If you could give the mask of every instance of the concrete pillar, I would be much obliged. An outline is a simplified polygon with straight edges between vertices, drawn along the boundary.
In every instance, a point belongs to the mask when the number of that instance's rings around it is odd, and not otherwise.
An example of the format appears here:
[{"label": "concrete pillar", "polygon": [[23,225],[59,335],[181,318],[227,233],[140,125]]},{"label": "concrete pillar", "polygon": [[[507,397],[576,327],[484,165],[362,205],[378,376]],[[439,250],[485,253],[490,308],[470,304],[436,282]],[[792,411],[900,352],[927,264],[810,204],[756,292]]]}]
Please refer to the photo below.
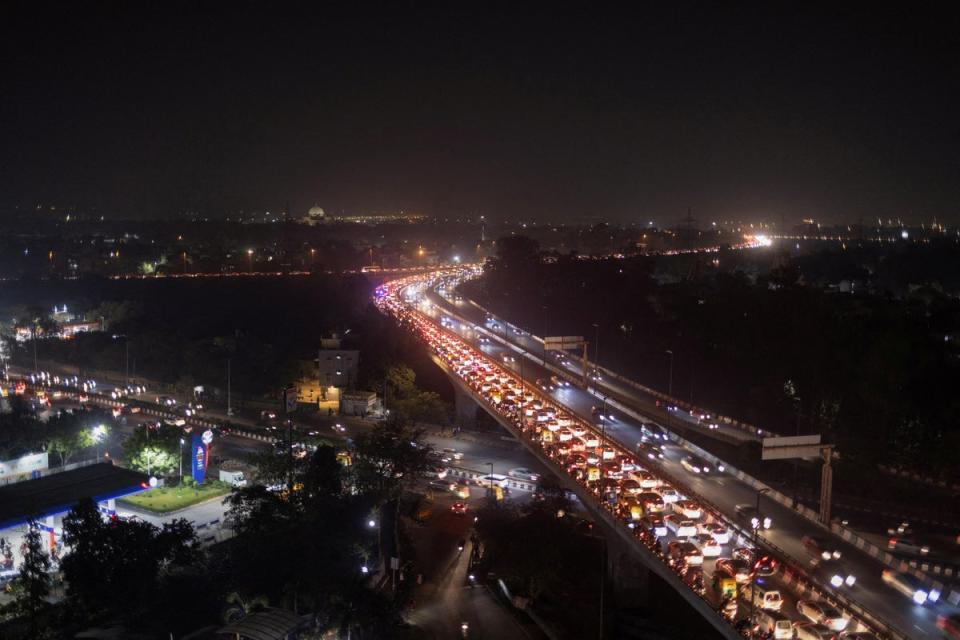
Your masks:
[{"label": "concrete pillar", "polygon": [[455,404],[457,420],[457,424],[462,427],[470,428],[476,426],[478,405],[472,397],[458,387],[455,387]]}]

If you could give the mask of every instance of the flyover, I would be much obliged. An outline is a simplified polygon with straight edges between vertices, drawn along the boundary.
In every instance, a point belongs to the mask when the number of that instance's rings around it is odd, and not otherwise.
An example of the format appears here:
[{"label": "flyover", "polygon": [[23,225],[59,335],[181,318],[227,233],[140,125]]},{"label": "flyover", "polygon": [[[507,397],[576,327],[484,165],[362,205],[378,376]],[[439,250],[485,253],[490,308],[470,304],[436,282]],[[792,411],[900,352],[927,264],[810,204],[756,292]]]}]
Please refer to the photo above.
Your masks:
[{"label": "flyover", "polygon": [[[799,541],[811,524],[797,513],[773,501],[765,500],[762,510],[779,524],[758,540],[760,550],[772,552],[784,560],[788,569],[777,582],[789,594],[788,607],[796,599],[823,599],[839,607],[859,625],[880,635],[895,638],[915,637],[918,632],[936,634],[935,612],[931,607],[913,607],[906,598],[883,585],[879,578],[880,564],[851,548],[844,548],[844,557],[851,558],[856,569],[865,568],[868,573],[857,577],[857,585],[853,591],[834,590],[824,579],[817,580],[806,571],[807,556]],[[449,348],[436,344],[436,335],[445,343],[454,336],[459,345],[473,344],[470,348],[487,365],[516,375],[523,368],[526,380],[550,374],[542,360],[509,342],[497,344],[489,339],[489,332],[464,318],[452,321],[450,308],[441,308],[423,296],[429,285],[435,284],[447,272],[428,277],[410,278],[378,288],[378,305],[409,329],[425,338],[434,351]],[[685,450],[671,447],[666,460],[656,466],[655,472],[723,518],[732,531],[750,537],[732,516],[738,503],[753,503],[757,495],[755,487],[733,475],[695,477],[685,473],[677,462]],[[588,393],[569,385],[547,394],[536,392],[549,402],[584,417],[594,431],[602,429],[610,440],[618,443],[622,451],[632,451],[642,435],[639,421],[630,421],[622,416],[608,426],[592,424],[590,407],[598,401]],[[502,424],[509,423],[516,432],[516,421],[502,415],[489,399],[473,390],[474,398]],[[519,353],[523,356],[517,363],[502,362],[501,355]],[[604,508],[594,495],[590,504],[603,514]],[[458,372],[455,377],[460,388],[469,388]],[[538,448],[528,435],[522,440],[531,449]],[[618,533],[628,530],[613,517]]]},{"label": "flyover", "polygon": [[[861,611],[875,621],[875,628],[889,627],[887,635],[906,637],[938,637],[937,614],[956,614],[960,592],[951,590],[938,581],[927,578],[928,587],[944,594],[944,599],[932,606],[919,606],[883,583],[881,573],[885,569],[911,570],[905,564],[864,545],[835,525],[832,530],[815,521],[815,514],[806,509],[763,498],[763,512],[772,516],[775,527],[763,534],[764,541],[799,563],[809,562],[810,556],[802,544],[803,535],[834,536],[835,545],[843,552],[843,567],[858,578],[854,588],[837,590],[829,582],[829,575],[815,581],[820,590],[849,602],[848,610]],[[544,360],[542,340],[499,318],[491,316],[490,312],[467,300],[452,302],[430,290],[427,295],[432,305],[431,312],[439,319],[448,318],[447,327],[501,363],[505,353],[516,361],[502,364],[524,373],[527,380],[546,379],[559,374],[574,382],[578,381],[580,368],[572,357],[566,370],[550,359]],[[642,423],[658,423],[663,409],[658,407],[657,419],[652,418],[650,395],[631,393],[628,385],[615,381],[611,384],[609,374],[593,381],[586,390],[573,385],[549,392],[553,398],[578,415],[591,420],[592,407],[601,404],[603,398],[614,398],[607,403],[617,408],[618,419],[605,425],[610,438],[629,448],[642,439]],[[664,470],[681,478],[686,485],[729,517],[737,504],[754,502],[759,483],[739,472],[702,477],[687,473],[677,462],[684,453],[705,454],[673,433],[673,440],[684,447],[663,461]],[[686,422],[684,428],[705,429],[699,420]]]}]

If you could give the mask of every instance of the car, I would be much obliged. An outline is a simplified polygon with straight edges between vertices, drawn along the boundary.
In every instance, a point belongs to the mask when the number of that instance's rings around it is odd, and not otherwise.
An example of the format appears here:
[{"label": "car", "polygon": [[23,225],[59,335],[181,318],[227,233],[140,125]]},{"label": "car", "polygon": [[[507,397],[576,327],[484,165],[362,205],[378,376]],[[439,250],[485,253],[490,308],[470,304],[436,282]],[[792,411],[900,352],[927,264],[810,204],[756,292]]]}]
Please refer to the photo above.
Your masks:
[{"label": "car", "polygon": [[678,537],[693,537],[697,535],[696,531],[696,527],[693,521],[681,518],[679,515],[669,515],[664,518],[664,522],[668,530],[672,531]]},{"label": "car", "polygon": [[756,507],[750,504],[737,504],[735,507],[735,512],[741,519],[750,524],[752,529],[757,529],[762,528],[766,530],[770,529],[772,525],[772,519],[768,516],[764,516],[758,511]]},{"label": "car", "polygon": [[650,491],[639,493],[636,498],[639,503],[644,507],[645,512],[662,512],[664,509],[664,503],[661,496],[655,492]]},{"label": "car", "polygon": [[722,545],[715,540],[710,534],[699,534],[695,539],[699,545],[703,556],[716,558],[720,556],[722,552]]},{"label": "car", "polygon": [[658,537],[666,536],[668,532],[662,516],[658,514],[649,514],[640,519],[640,524],[644,529],[653,533]]},{"label": "car", "polygon": [[799,600],[796,606],[798,613],[812,622],[825,625],[830,629],[834,631],[841,631],[845,630],[849,623],[849,619],[845,617],[833,606],[820,602],[809,600]]},{"label": "car", "polygon": [[685,565],[698,566],[702,565],[704,557],[696,545],[688,541],[672,541],[668,544],[667,551],[667,556],[669,564],[674,567],[677,567]]},{"label": "car", "polygon": [[762,556],[753,563],[753,572],[759,576],[770,576],[776,573],[778,562],[769,555]]},{"label": "car", "polygon": [[712,465],[697,456],[688,455],[681,458],[681,465],[689,472],[697,474],[709,474],[712,469]]},{"label": "car", "polygon": [[826,538],[818,536],[805,535],[800,539],[804,547],[811,555],[820,558],[825,561],[834,560],[839,560],[842,555],[840,550]]},{"label": "car", "polygon": [[505,354],[502,354],[501,358],[504,363],[512,363],[516,361],[516,358],[508,353],[503,353]]},{"label": "car", "polygon": [[331,429],[339,433],[345,433],[346,429],[343,425],[339,423],[335,423],[335,424],[331,426]]},{"label": "car", "polygon": [[734,578],[738,584],[743,584],[748,583],[751,579],[751,565],[745,561],[733,558],[718,558],[716,564],[717,569],[722,570]]},{"label": "car", "polygon": [[793,624],[796,640],[837,640],[837,634],[833,631],[824,625],[808,621],[798,621]]},{"label": "car", "polygon": [[462,502],[456,502],[451,505],[451,511],[455,514],[462,515],[466,514],[468,508],[466,504]]},{"label": "car", "polygon": [[451,483],[438,480],[434,480],[429,483],[428,486],[429,489],[435,491],[451,491]]},{"label": "car", "polygon": [[753,549],[745,547],[738,547],[733,550],[732,555],[734,559],[737,559],[745,562],[752,567],[755,561],[756,557],[755,551]]},{"label": "car", "polygon": [[661,496],[665,503],[673,503],[683,498],[678,491],[671,487],[665,487],[661,486],[659,492]]},{"label": "car", "polygon": [[664,459],[664,455],[663,448],[657,444],[645,442],[640,442],[637,446],[637,452],[638,456],[647,458],[651,460],[657,460]]},{"label": "car", "polygon": [[699,534],[705,534],[709,535],[719,543],[722,544],[728,544],[730,537],[729,531],[722,525],[715,522],[709,523],[699,522],[701,523],[697,523],[697,529]]},{"label": "car", "polygon": [[655,476],[647,472],[640,472],[633,475],[634,477],[639,483],[642,489],[656,489],[662,482]]},{"label": "car", "polygon": [[527,468],[517,468],[511,470],[509,474],[510,475],[515,477],[533,482],[537,482],[541,475]]},{"label": "car", "polygon": [[907,538],[894,536],[889,538],[887,548],[892,551],[913,555],[927,555],[931,552],[929,546],[920,544],[914,540]]},{"label": "car", "polygon": [[699,504],[690,500],[682,500],[672,503],[673,512],[681,514],[685,517],[694,520],[699,519],[702,515],[702,510]]},{"label": "car", "polygon": [[444,448],[441,453],[446,456],[447,456],[454,460],[461,460],[463,457],[463,453],[456,450],[452,448]]},{"label": "car", "polygon": [[915,603],[919,605],[925,604],[930,598],[930,593],[922,581],[912,575],[890,569],[883,569],[881,576],[884,583],[900,592],[911,599]]}]

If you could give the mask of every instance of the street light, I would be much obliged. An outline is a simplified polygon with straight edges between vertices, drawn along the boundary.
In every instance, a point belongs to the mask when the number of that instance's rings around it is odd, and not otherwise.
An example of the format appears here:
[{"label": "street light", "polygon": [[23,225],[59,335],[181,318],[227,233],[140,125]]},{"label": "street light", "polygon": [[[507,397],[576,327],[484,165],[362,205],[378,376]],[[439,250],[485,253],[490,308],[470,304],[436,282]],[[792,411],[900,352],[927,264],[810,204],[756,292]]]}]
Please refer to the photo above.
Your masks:
[{"label": "street light", "polygon": [[96,458],[99,462],[100,454],[100,449],[99,445],[103,438],[106,434],[106,427],[102,424],[93,428],[91,432],[91,436],[94,441],[96,445],[96,451],[97,453]]},{"label": "street light", "polygon": [[179,468],[180,484],[182,487],[182,480],[183,476],[182,471],[182,449],[185,442],[184,438],[179,438]]},{"label": "street light", "polygon": [[252,261],[253,249],[247,249],[248,263],[248,273],[252,273]]}]

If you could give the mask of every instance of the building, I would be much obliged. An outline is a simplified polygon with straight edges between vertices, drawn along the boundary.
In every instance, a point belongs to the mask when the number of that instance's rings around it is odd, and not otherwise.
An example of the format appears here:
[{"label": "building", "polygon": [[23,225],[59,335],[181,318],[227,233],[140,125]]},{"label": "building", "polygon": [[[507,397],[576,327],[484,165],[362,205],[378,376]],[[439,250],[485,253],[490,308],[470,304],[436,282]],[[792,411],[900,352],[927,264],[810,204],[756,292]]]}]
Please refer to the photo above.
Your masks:
[{"label": "building", "polygon": [[354,392],[346,392],[341,395],[341,403],[340,410],[341,414],[346,415],[365,416],[374,412],[377,407],[377,397],[375,392],[371,391],[356,391]]},{"label": "building", "polygon": [[356,383],[359,360],[359,351],[329,348],[325,348],[318,351],[318,381],[321,386],[345,389],[349,388]]},{"label": "building", "polygon": [[324,209],[316,205],[309,209],[306,215],[299,219],[299,223],[311,226],[326,224],[329,220],[326,215]]}]

